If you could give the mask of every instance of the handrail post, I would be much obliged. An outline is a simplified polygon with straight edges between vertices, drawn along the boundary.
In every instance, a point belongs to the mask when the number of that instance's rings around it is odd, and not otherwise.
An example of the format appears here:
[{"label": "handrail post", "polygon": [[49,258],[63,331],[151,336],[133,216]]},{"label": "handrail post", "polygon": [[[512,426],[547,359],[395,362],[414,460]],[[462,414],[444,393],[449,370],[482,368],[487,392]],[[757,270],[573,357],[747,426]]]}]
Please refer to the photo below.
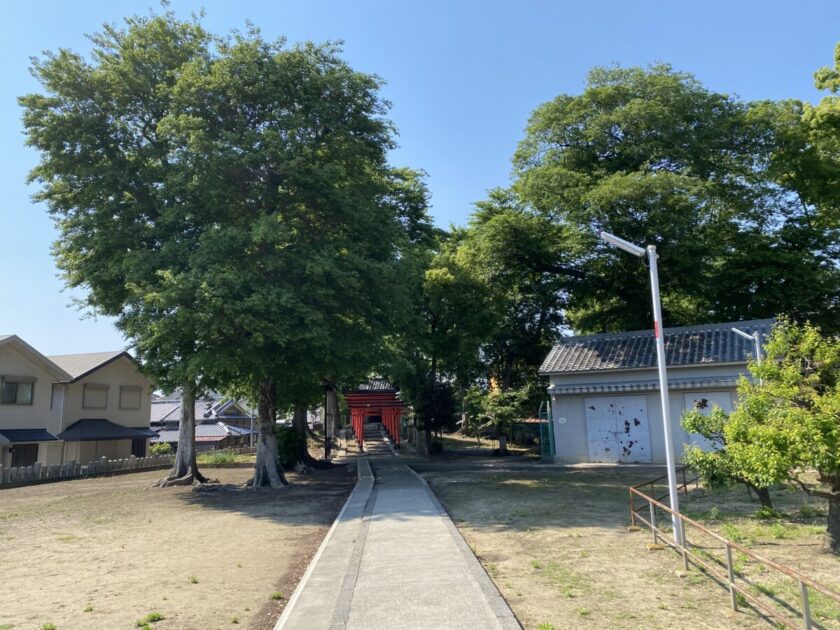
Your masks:
[{"label": "handrail post", "polygon": [[681,515],[679,515],[682,534],[682,540],[681,547],[683,562],[684,571],[688,572],[689,568],[688,553],[687,547],[688,543],[685,534],[685,525],[682,521]]},{"label": "handrail post", "polygon": [[630,507],[631,523],[631,527],[636,525],[635,517],[634,500],[634,494],[631,487],[629,491],[630,497]]},{"label": "handrail post", "polygon": [[811,621],[810,605],[807,585],[801,580],[799,580],[800,591],[801,595],[802,614],[803,622],[803,628],[806,630],[811,630],[812,626]]},{"label": "handrail post", "polygon": [[651,502],[649,502],[650,512],[650,519],[652,535],[654,544],[658,544],[657,533],[656,528],[655,505]]},{"label": "handrail post", "polygon": [[733,611],[738,611],[738,606],[736,592],[734,582],[734,571],[732,557],[732,551],[728,541],[727,540],[725,547],[727,567],[731,607]]}]

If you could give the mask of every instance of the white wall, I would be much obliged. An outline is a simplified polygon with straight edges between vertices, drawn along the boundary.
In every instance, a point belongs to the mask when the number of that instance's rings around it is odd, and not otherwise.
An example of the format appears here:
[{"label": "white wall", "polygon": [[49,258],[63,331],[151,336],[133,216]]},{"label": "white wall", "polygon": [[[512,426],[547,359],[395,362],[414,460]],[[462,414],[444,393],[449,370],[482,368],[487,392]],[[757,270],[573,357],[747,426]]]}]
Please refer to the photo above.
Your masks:
[{"label": "white wall", "polygon": [[[120,425],[130,427],[146,427],[150,426],[152,388],[149,380],[139,372],[133,362],[124,356],[85,377],[69,385],[65,407],[63,429],[82,419],[94,419],[103,418]],[[84,387],[88,383],[107,386],[107,406],[103,408],[87,408],[83,407]],[[142,388],[140,409],[120,409],[120,386],[138,386]]]},{"label": "white wall", "polygon": [[[665,453],[661,400],[658,391],[640,392],[625,392],[566,394],[551,395],[552,411],[555,433],[556,459],[563,463],[582,463],[590,461],[584,402],[586,398],[601,396],[641,395],[645,397],[649,426],[652,462],[664,464],[666,460]],[[595,383],[608,383],[617,384],[651,380],[657,378],[657,372],[655,368],[648,370],[621,371],[558,377],[550,377],[551,384],[563,387],[574,384],[582,386]],[[718,387],[706,390],[686,389],[672,389],[669,393],[669,399],[673,441],[677,460],[681,460],[684,445],[690,440],[680,423],[685,407],[685,393],[718,392],[730,393],[733,403],[737,396],[735,388]],[[669,369],[669,378],[724,378],[738,375],[746,369],[741,365],[739,370],[737,366],[716,366]]]},{"label": "white wall", "polygon": [[34,362],[10,343],[0,346],[0,375],[29,376],[35,377],[32,405],[20,405],[0,404],[0,428],[11,429],[43,428],[55,435],[61,431],[60,408],[51,408],[52,388],[55,377]]}]

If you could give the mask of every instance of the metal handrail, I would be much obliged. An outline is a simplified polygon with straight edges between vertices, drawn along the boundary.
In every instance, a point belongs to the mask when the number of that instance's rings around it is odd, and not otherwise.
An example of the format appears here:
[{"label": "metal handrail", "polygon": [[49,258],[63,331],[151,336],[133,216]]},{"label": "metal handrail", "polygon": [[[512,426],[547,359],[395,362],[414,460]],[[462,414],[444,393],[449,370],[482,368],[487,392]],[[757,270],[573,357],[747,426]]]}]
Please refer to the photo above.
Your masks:
[{"label": "metal handrail", "polygon": [[[669,496],[668,491],[658,497],[654,495],[655,488],[655,484],[660,481],[668,479],[667,473],[655,478],[635,485],[630,488],[637,490],[646,487],[650,487],[651,494],[645,496],[652,496],[659,501]],[[677,486],[677,493],[681,490],[687,495],[688,493],[688,483],[699,483],[699,475],[695,475],[691,479],[687,479],[685,466],[677,467],[677,472],[682,474],[682,483]],[[635,527],[635,518],[637,510],[635,507],[634,496],[632,492],[630,494],[630,503],[631,523]],[[640,510],[644,508],[637,508]]]},{"label": "metal handrail", "polygon": [[[797,581],[800,587],[800,601],[802,609],[801,627],[808,630],[812,628],[808,591],[809,587],[840,604],[840,594],[826,586],[790,567],[782,565],[712,531],[696,521],[672,509],[658,500],[642,492],[637,488],[647,486],[650,482],[629,488],[631,500],[631,518],[634,525],[637,519],[651,529],[654,544],[664,543],[682,554],[684,567],[687,571],[689,561],[701,567],[721,583],[728,585],[732,609],[738,611],[737,593],[755,608],[774,620],[790,628],[800,628],[798,621],[778,612],[735,583],[735,575],[732,558],[733,549]],[[713,565],[692,554],[687,541],[683,546],[671,541],[656,525],[656,507],[676,517],[682,522],[692,526],[722,543],[726,556],[727,575],[720,574]],[[648,502],[650,513],[650,521],[632,509],[632,498],[637,495]]]}]

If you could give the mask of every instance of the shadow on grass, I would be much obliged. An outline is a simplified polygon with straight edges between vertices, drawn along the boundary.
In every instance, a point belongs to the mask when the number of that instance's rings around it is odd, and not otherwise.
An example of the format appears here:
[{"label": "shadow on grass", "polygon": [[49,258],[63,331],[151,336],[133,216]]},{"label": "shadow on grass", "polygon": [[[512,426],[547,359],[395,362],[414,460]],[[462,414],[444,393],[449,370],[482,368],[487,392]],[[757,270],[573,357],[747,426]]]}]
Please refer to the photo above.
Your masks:
[{"label": "shadow on grass", "polygon": [[[252,489],[229,483],[213,484],[193,489],[186,489],[177,496],[187,507],[198,507],[209,510],[233,512],[257,519],[266,519],[285,524],[302,525],[330,525],[352,490],[356,480],[355,473],[349,472],[343,465],[327,470],[314,470],[307,475],[287,474],[291,485],[277,489]],[[220,476],[208,468],[209,476],[213,478]]]}]

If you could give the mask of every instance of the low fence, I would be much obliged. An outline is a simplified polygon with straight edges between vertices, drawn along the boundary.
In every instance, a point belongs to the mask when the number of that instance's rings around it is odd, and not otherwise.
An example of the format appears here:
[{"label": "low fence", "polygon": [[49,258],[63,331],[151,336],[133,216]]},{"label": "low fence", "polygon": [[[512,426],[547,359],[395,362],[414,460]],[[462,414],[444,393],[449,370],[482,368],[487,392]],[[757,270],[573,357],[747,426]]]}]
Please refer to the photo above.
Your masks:
[{"label": "low fence", "polygon": [[[811,615],[811,603],[812,591],[840,604],[840,594],[794,569],[768,559],[746,547],[723,537],[683,514],[674,511],[655,497],[645,494],[639,488],[654,485],[650,482],[629,488],[631,521],[634,526],[640,521],[650,529],[654,544],[664,544],[681,554],[684,567],[687,572],[690,563],[695,564],[710,577],[729,590],[731,608],[737,612],[740,598],[760,613],[783,627],[812,629],[813,625]],[[793,591],[798,597],[798,603],[792,603],[774,591],[761,584],[742,567],[738,568],[733,560],[733,550],[741,555],[741,564],[748,559],[762,566],[758,573],[766,573],[768,569],[792,580]],[[681,544],[668,538],[674,533],[665,531],[657,525],[657,510],[669,515],[664,519],[670,524],[672,517],[678,518],[682,524],[683,539]],[[640,499],[641,507],[636,509],[636,498]],[[684,476],[682,487],[687,490],[687,483]],[[647,516],[641,515],[646,510]]]},{"label": "low fence", "polygon": [[[38,463],[25,467],[6,467],[0,466],[0,488],[5,486],[30,484],[90,477],[102,476],[167,468],[173,465],[175,458],[174,454],[143,457],[132,456],[122,459],[108,459],[104,457],[84,464],[74,461],[53,465],[43,465]],[[246,447],[226,450],[237,454],[255,453],[255,447]]]}]

